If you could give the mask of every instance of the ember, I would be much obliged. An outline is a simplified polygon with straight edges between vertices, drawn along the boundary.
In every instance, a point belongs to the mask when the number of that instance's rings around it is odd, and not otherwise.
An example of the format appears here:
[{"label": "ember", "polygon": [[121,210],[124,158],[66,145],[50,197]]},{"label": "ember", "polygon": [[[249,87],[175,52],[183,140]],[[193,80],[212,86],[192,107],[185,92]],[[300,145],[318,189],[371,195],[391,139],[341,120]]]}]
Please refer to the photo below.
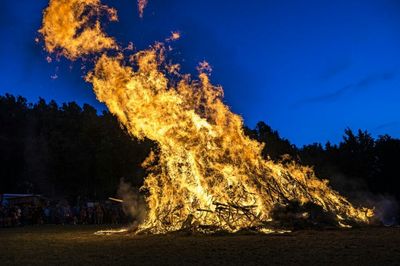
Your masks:
[{"label": "ember", "polygon": [[144,10],[148,2],[148,0],[138,0],[138,4],[139,16],[142,17],[143,17]]},{"label": "ember", "polygon": [[[223,89],[210,83],[208,64],[203,62],[199,68],[198,79],[178,73],[179,66],[167,63],[165,59],[166,49],[162,43],[158,43],[146,50],[128,56],[129,49],[122,49],[113,38],[108,36],[101,28],[100,17],[107,16],[112,22],[117,20],[116,11],[100,3],[100,0],[51,0],[44,14],[43,26],[40,32],[43,36],[47,51],[60,54],[72,60],[95,54],[101,55],[96,59],[94,70],[86,74],[86,80],[91,83],[99,101],[103,102],[132,135],[140,139],[147,138],[158,143],[158,149],[151,153],[143,165],[149,172],[141,191],[146,191],[147,214],[144,221],[137,226],[136,233],[163,233],[180,230],[191,230],[203,232],[214,232],[220,230],[232,232],[251,228],[259,232],[271,232],[272,211],[278,206],[287,206],[296,200],[301,206],[310,203],[321,207],[323,211],[334,216],[336,225],[347,226],[353,223],[368,223],[373,214],[371,209],[354,207],[350,202],[329,187],[327,181],[318,179],[311,168],[300,165],[291,160],[279,163],[263,159],[261,155],[263,145],[244,135],[242,118],[232,112],[222,101]],[[141,16],[147,1],[139,1],[139,9]]]}]

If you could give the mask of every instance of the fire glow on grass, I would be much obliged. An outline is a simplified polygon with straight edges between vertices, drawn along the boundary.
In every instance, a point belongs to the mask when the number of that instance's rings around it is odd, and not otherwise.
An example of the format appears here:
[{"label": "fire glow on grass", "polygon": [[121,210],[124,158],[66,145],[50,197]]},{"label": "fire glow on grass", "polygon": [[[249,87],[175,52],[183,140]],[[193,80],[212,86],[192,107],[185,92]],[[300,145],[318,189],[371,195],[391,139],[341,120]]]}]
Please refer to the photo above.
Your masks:
[{"label": "fire glow on grass", "polygon": [[[292,162],[279,163],[263,159],[261,155],[263,145],[244,135],[242,118],[234,113],[222,102],[223,88],[212,85],[207,72],[211,69],[207,63],[200,63],[198,79],[179,73],[179,65],[166,63],[165,56],[166,49],[164,44],[158,43],[148,49],[130,55],[101,29],[100,18],[105,17],[112,21],[117,21],[117,14],[115,10],[104,5],[98,0],[51,0],[45,11],[41,31],[47,51],[74,60],[92,55],[96,67],[86,75],[86,80],[91,83],[99,101],[103,102],[132,135],[140,139],[149,138],[158,144],[157,151],[152,152],[143,164],[149,171],[142,189],[146,191],[147,212],[145,219],[138,225],[137,232],[164,233],[185,228],[217,228],[232,232],[247,228],[257,228],[261,232],[269,229],[262,225],[271,220],[271,210],[278,204],[286,204],[293,199],[303,204],[310,202],[318,205],[336,217],[338,224],[368,223],[373,214],[372,209],[355,207],[343,197],[329,187],[327,181],[318,179],[311,168]],[[140,15],[147,1],[139,1]],[[168,40],[179,38],[177,33]]]}]

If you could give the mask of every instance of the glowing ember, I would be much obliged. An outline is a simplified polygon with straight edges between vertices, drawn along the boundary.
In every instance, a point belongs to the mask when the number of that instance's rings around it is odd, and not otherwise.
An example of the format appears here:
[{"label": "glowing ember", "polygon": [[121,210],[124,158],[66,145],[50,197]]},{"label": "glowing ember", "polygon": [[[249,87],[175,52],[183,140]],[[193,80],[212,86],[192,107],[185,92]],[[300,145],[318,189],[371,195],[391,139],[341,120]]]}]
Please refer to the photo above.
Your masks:
[{"label": "glowing ember", "polygon": [[130,230],[123,228],[125,229],[115,229],[105,230],[101,230],[96,232],[95,235],[108,235],[119,234],[126,233]]},{"label": "glowing ember", "polygon": [[144,10],[147,4],[148,4],[148,0],[138,0],[138,8],[140,17],[143,17]]},{"label": "glowing ember", "polygon": [[[91,82],[98,99],[106,104],[109,109],[129,131],[134,136],[140,139],[148,138],[158,143],[157,151],[152,152],[143,164],[149,171],[142,189],[147,192],[146,202],[148,210],[145,220],[136,228],[140,232],[163,233],[188,228],[194,228],[200,231],[212,230],[216,228],[232,232],[248,228],[255,228],[261,232],[272,231],[265,226],[271,219],[271,211],[277,205],[284,205],[294,200],[304,204],[311,202],[322,207],[325,211],[335,215],[338,224],[345,226],[352,222],[368,223],[374,212],[370,209],[355,207],[327,185],[329,181],[317,179],[312,169],[293,162],[277,163],[262,158],[261,153],[263,145],[244,135],[242,117],[231,112],[222,101],[223,89],[211,84],[208,73],[212,69],[206,62],[200,63],[198,79],[176,73],[180,66],[167,64],[164,57],[165,51],[164,45],[159,43],[150,48],[128,57],[112,38],[108,37],[101,29],[98,15],[106,13],[110,20],[116,20],[116,11],[95,0],[51,0],[44,14],[42,33],[48,52],[59,52],[71,60],[93,53],[101,53],[95,64],[94,70],[87,74],[86,80]],[[147,1],[139,1],[139,9],[141,14]]]},{"label": "glowing ember", "polygon": [[172,32],[170,37],[166,39],[168,40],[166,41],[173,41],[177,40],[181,38],[181,36],[180,32],[176,31],[174,32]]}]

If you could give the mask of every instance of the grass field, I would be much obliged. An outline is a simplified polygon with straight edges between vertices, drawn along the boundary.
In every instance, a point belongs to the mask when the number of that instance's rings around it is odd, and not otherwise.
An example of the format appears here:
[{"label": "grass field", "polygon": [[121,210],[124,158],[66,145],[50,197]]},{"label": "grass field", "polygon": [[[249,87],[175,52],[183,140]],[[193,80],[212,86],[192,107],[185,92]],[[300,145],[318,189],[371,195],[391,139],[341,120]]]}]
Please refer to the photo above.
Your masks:
[{"label": "grass field", "polygon": [[226,264],[241,265],[388,265],[400,265],[400,228],[368,228],[344,230],[306,231],[301,231],[283,235],[236,235],[214,236],[183,236],[173,235],[151,236],[136,236],[128,234],[103,236],[93,235],[96,231],[108,227],[84,226],[36,226],[20,228],[0,229],[0,265],[186,265],[191,264],[214,265]]}]

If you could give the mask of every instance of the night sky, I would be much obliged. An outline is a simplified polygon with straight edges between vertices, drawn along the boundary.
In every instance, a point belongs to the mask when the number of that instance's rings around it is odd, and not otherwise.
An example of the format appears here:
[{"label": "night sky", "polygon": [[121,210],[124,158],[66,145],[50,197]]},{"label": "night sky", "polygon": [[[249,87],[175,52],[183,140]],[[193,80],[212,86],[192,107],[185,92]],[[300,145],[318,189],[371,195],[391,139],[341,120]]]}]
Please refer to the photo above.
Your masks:
[{"label": "night sky", "polygon": [[[400,2],[395,0],[353,1],[298,0],[294,1],[275,0],[231,1],[215,0],[150,0],[143,19],[138,18],[135,0],[109,0],[103,2],[118,8],[120,21],[106,26],[106,31],[124,45],[131,41],[140,49],[167,38],[172,31],[179,30],[183,38],[173,43],[175,56],[185,72],[193,73],[198,61],[206,60],[213,66],[212,81],[224,87],[225,101],[233,111],[242,115],[246,125],[253,127],[258,121],[263,120],[296,145],[330,141],[336,143],[340,140],[345,128],[366,129],[375,136],[387,133],[400,138]],[[0,68],[0,94],[10,93],[23,96],[34,102],[40,97],[58,102],[73,101],[92,104],[100,110],[105,107],[98,103],[90,87],[81,78],[84,73],[79,62],[72,63],[65,60],[48,63],[41,45],[34,42],[41,23],[42,11],[48,3],[44,0],[0,0]]]}]

